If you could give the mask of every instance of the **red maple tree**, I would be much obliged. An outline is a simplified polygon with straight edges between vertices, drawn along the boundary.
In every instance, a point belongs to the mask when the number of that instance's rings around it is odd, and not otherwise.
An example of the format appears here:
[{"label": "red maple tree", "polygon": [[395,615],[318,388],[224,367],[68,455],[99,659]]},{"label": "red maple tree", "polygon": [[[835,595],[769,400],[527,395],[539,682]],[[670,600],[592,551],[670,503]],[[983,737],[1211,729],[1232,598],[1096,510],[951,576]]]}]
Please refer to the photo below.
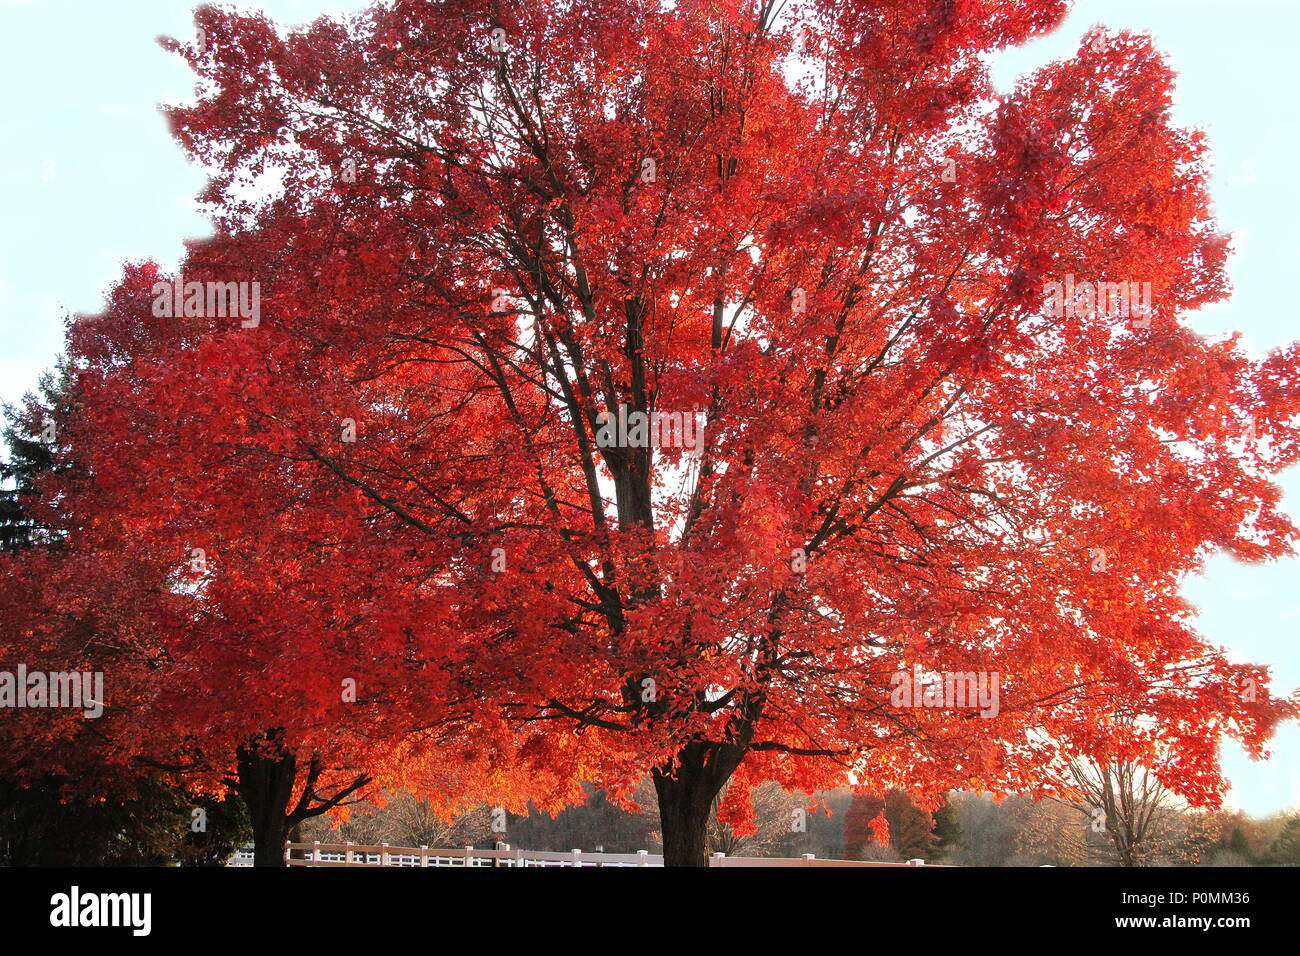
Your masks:
[{"label": "red maple tree", "polygon": [[[34,435],[49,424],[51,465],[21,502],[37,533],[27,547],[0,556],[0,644],[5,660],[23,662],[30,673],[96,672],[104,683],[98,711],[87,719],[84,708],[16,710],[0,730],[0,763],[6,779],[21,786],[55,778],[70,799],[103,799],[109,792],[128,792],[146,775],[167,775],[193,794],[235,792],[246,802],[254,836],[256,865],[283,866],[285,841],[296,823],[352,802],[374,782],[394,786],[413,772],[450,813],[473,781],[475,795],[523,810],[517,773],[472,776],[481,759],[465,739],[470,711],[450,695],[439,650],[415,642],[398,618],[432,620],[433,613],[412,608],[376,608],[364,577],[349,582],[320,572],[330,544],[261,494],[225,496],[229,475],[213,470],[214,485],[158,487],[177,475],[140,466],[146,452],[161,462],[176,454],[175,434],[151,421],[151,411],[120,406],[144,380],[137,375],[176,347],[177,318],[156,322],[145,331],[122,321],[154,286],[155,268],[129,269],[101,318],[80,320],[71,339],[77,371],[57,408],[31,400],[25,419]],[[273,458],[240,465],[249,487],[268,489],[277,477]],[[471,725],[476,738],[485,730],[482,718]],[[219,443],[212,448],[217,459],[230,456]],[[509,760],[480,744],[490,757]]]},{"label": "red maple tree", "polygon": [[[735,796],[764,778],[806,791],[846,783],[934,796],[950,788],[1047,793],[1067,788],[1070,755],[1141,762],[1159,740],[1176,755],[1168,783],[1192,802],[1214,804],[1222,790],[1217,742],[1231,733],[1256,755],[1292,703],[1269,696],[1264,668],[1234,665],[1197,635],[1179,585],[1217,551],[1255,561],[1287,553],[1295,536],[1273,478],[1297,458],[1297,349],[1259,359],[1187,328],[1187,314],[1226,295],[1226,245],[1211,216],[1203,138],[1170,122],[1171,69],[1145,36],[1093,30],[1075,55],[994,94],[985,55],[1052,29],[1066,9],[1060,0],[915,0],[527,3],[397,0],[349,20],[284,32],[260,17],[202,8],[203,43],[170,42],[200,77],[195,103],[170,111],[178,140],[208,167],[218,237],[191,250],[183,281],[260,283],[260,317],[159,316],[151,271],[129,273],[104,316],[73,328],[72,347],[109,514],[173,556],[208,534],[224,604],[243,608],[248,654],[301,661],[320,681],[277,709],[312,713],[351,665],[380,687],[375,712],[403,728],[457,721],[480,728],[489,764],[543,775],[555,801],[588,778],[618,793],[652,773],[669,865],[703,865],[709,804],[729,779]],[[946,674],[977,675],[996,695],[983,703],[899,698],[900,674],[931,684]]]}]

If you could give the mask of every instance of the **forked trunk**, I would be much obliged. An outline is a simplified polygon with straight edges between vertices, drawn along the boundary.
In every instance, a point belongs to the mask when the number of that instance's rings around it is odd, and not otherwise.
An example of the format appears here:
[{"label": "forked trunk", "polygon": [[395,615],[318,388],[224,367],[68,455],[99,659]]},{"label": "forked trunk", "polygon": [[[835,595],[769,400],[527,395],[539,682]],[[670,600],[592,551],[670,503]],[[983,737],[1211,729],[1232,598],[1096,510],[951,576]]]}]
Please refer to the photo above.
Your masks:
[{"label": "forked trunk", "polygon": [[254,866],[286,867],[285,846],[290,824],[288,813],[296,775],[296,762],[293,752],[282,751],[270,753],[250,747],[241,747],[237,755],[238,777],[238,790],[248,809],[254,841]]}]

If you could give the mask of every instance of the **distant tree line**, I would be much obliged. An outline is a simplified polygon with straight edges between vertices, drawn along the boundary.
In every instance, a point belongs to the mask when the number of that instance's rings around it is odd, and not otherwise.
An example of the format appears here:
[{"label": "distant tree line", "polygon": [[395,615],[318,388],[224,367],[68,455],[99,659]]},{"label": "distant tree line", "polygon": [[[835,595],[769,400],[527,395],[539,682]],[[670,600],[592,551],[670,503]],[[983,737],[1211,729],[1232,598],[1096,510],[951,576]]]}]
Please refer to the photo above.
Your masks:
[{"label": "distant tree line", "polygon": [[[897,862],[914,859],[965,866],[1126,866],[1105,828],[1096,827],[1086,805],[1010,796],[999,801],[985,795],[952,793],[934,810],[923,809],[900,789],[881,794],[855,793],[845,788],[808,795],[787,793],[774,783],[759,786],[752,798],[756,818],[752,832],[738,832],[712,815],[709,831],[710,852],[734,856],[795,857],[810,853],[820,858]],[[488,848],[499,842],[529,849],[555,851],[658,852],[661,848],[651,786],[642,785],[625,808],[600,791],[588,787],[588,801],[552,816],[539,812],[499,815],[505,829],[494,830],[492,809],[485,806],[451,820],[438,820],[426,805],[407,794],[397,794],[384,806],[354,810],[346,821],[314,820],[302,828],[303,841]],[[1300,865],[1300,814],[1252,818],[1239,811],[1195,812],[1161,806],[1131,865],[1200,866]]]}]

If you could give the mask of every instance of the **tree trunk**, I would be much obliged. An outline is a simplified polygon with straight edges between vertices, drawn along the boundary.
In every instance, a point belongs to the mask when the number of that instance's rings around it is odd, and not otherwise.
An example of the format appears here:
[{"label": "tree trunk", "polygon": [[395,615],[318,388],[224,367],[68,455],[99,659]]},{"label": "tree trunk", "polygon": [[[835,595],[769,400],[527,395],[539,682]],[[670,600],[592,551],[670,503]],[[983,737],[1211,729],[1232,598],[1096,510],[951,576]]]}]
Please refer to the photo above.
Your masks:
[{"label": "tree trunk", "polygon": [[652,774],[659,805],[665,867],[703,867],[708,865],[708,824],[713,801],[739,763],[743,753],[739,748],[719,746],[709,749],[698,743],[691,743],[681,750],[673,763],[655,769]]},{"label": "tree trunk", "polygon": [[240,747],[237,755],[238,789],[248,808],[254,840],[254,866],[286,867],[285,848],[289,825],[288,810],[296,777],[296,760],[293,753],[283,750],[269,752],[254,746]]},{"label": "tree trunk", "polygon": [[285,857],[286,836],[287,831],[282,822],[278,825],[274,819],[264,819],[260,821],[254,816],[253,828],[254,840],[253,866],[258,867],[287,867]]}]

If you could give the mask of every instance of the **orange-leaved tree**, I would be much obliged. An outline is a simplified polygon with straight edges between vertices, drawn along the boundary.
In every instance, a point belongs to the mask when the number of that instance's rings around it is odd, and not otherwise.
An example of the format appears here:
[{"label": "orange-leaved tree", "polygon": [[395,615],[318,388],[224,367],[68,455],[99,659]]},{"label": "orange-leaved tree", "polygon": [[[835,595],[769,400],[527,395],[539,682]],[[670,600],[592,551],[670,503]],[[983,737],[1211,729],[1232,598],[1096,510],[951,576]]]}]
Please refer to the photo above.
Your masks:
[{"label": "orange-leaved tree", "polygon": [[[252,456],[239,443],[250,423],[205,404],[216,400],[200,323],[183,316],[154,315],[155,266],[131,267],[111,293],[104,313],[78,319],[69,335],[72,411],[58,414],[52,467],[36,481],[30,511],[54,543],[0,561],[4,616],[0,647],[35,670],[48,661],[50,673],[84,665],[104,675],[103,713],[88,722],[75,712],[13,721],[15,734],[1,749],[8,765],[46,771],[54,760],[38,758],[55,740],[90,767],[146,768],[182,776],[195,792],[236,792],[248,806],[258,865],[283,865],[285,840],[296,823],[351,802],[371,784],[398,785],[418,768],[422,784],[451,811],[469,788],[514,810],[524,807],[513,755],[493,750],[490,712],[475,717],[475,699],[448,675],[457,648],[441,643],[455,628],[433,625],[448,614],[447,584],[413,573],[387,590],[374,590],[367,574],[345,575],[331,556],[341,539],[353,561],[376,563],[393,543],[381,530],[370,534],[371,503],[348,487],[302,476],[270,448]],[[161,373],[203,381],[203,388],[156,391]],[[204,257],[197,250],[186,264],[201,275]],[[82,789],[98,787],[97,779],[81,771]],[[33,423],[59,410],[32,408]]]},{"label": "orange-leaved tree", "polygon": [[1179,585],[1218,550],[1252,561],[1285,554],[1295,536],[1273,478],[1296,458],[1297,349],[1253,359],[1231,338],[1208,340],[1187,327],[1189,312],[1226,296],[1226,242],[1211,219],[1203,139],[1170,121],[1171,70],[1147,37],[1093,30],[1072,58],[1045,66],[999,97],[988,82],[987,54],[1052,29],[1066,9],[1060,0],[730,2],[392,0],[353,18],[282,31],[261,17],[203,7],[196,42],[167,41],[199,75],[195,102],[170,110],[177,138],[208,167],[217,238],[193,250],[181,276],[115,300],[116,350],[146,349],[149,361],[97,364],[83,383],[107,443],[99,474],[128,486],[139,533],[160,533],[187,508],[247,552],[245,586],[276,592],[296,535],[320,587],[292,605],[293,625],[366,635],[351,651],[391,675],[405,654],[437,668],[438,694],[384,701],[406,719],[423,706],[483,722],[522,765],[627,793],[640,772],[654,775],[668,864],[703,865],[709,805],[729,779],[735,800],[763,778],[805,791],[845,784],[934,796],[950,788],[1065,793],[1072,754],[1141,761],[1153,738],[1132,736],[1133,717],[1158,730],[1172,786],[1191,802],[1214,804],[1222,790],[1217,741],[1232,733],[1256,754],[1293,704],[1269,695],[1264,668],[1235,665],[1197,634]]}]

